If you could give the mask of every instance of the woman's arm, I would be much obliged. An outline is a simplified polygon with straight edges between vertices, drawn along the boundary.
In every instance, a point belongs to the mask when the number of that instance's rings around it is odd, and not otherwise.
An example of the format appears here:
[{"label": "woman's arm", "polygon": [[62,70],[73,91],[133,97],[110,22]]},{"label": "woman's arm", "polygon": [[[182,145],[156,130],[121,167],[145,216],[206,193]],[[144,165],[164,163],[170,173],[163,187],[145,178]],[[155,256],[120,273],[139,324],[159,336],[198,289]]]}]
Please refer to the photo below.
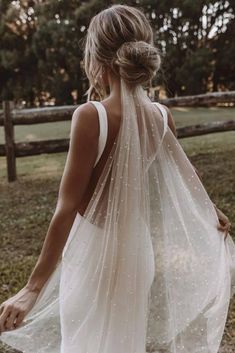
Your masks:
[{"label": "woman's arm", "polygon": [[87,102],[78,108],[77,108],[72,117],[70,146],[59,190],[57,205],[54,214],[50,223],[46,237],[39,257],[36,265],[27,283],[27,287],[33,290],[40,290],[53,271],[61,255],[81,201],[90,179],[98,151],[98,125],[96,110]]},{"label": "woman's arm", "polygon": [[99,128],[96,109],[90,104],[86,103],[77,108],[74,112],[72,118],[69,149],[63,175],[61,180],[56,208],[48,229],[39,258],[33,270],[25,287],[20,290],[17,294],[0,305],[0,332],[5,330],[14,328],[20,324],[26,314],[32,307],[41,289],[54,270],[60,258],[81,201],[89,182],[98,151],[98,146]]},{"label": "woman's arm", "polygon": [[[226,238],[230,229],[231,225],[231,224],[227,216],[213,203],[214,206],[220,223],[219,222],[218,229],[221,230],[223,232],[225,232],[225,238]],[[170,110],[167,106],[163,105],[165,108],[167,112],[168,118],[168,125],[176,137],[177,137],[177,132],[174,120],[172,114]],[[202,178],[199,172],[193,164],[191,163],[192,164],[195,171],[202,183]]]},{"label": "woman's arm", "polygon": [[[175,136],[177,137],[177,132],[174,120],[172,114],[170,110],[167,106],[163,105],[167,112],[168,118],[168,125],[172,131]],[[194,169],[196,173],[202,182],[202,178],[199,172],[195,166],[191,163],[192,164]]]}]

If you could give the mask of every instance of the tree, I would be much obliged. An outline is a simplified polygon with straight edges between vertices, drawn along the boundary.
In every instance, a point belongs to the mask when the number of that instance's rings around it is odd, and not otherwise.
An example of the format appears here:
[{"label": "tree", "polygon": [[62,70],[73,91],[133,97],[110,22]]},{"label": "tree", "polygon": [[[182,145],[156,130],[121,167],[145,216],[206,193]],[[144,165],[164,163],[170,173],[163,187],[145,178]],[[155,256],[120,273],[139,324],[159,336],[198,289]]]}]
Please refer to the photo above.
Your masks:
[{"label": "tree", "polygon": [[[101,10],[120,1],[94,0],[85,1],[75,0],[52,0],[48,1],[34,0],[20,0],[12,1],[0,0],[0,95],[1,99],[11,98],[17,101],[25,100],[29,106],[37,104],[42,105],[49,100],[57,104],[77,103],[84,99],[84,93],[88,86],[88,82],[81,65],[83,57],[83,40],[92,17]],[[163,59],[162,68],[154,81],[155,85],[165,86],[168,96],[182,95],[202,93],[211,90],[221,90],[234,89],[234,65],[235,45],[233,40],[235,11],[233,0],[158,0],[130,0],[125,3],[142,9],[150,21],[154,31],[154,43],[161,49]]]},{"label": "tree", "polygon": [[0,56],[0,81],[2,89],[1,90],[1,99],[7,99],[18,98],[26,99],[33,104],[36,92],[34,84],[37,77],[37,71],[35,66],[37,61],[31,46],[33,33],[35,32],[35,24],[32,11],[34,3],[33,1],[24,1],[21,6],[13,6],[9,1],[1,0],[0,3],[0,45],[1,49]]}]

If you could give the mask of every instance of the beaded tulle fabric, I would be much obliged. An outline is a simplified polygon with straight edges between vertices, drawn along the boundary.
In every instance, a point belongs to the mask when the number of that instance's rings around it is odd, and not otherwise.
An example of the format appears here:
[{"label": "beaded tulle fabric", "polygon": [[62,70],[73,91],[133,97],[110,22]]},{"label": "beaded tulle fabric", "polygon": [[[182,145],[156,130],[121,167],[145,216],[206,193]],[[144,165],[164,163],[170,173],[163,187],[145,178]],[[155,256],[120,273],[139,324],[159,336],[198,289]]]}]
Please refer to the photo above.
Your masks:
[{"label": "beaded tulle fabric", "polygon": [[167,115],[160,116],[156,105],[152,103],[143,87],[139,85],[132,89],[121,79],[122,118],[119,132],[92,197],[83,216],[77,215],[71,230],[60,261],[56,269],[42,289],[35,305],[19,328],[2,334],[0,340],[26,353],[143,353],[147,351],[165,353],[218,353],[227,316],[230,299],[235,291],[235,245],[230,235],[224,241],[224,235],[217,229],[218,219],[213,204],[185,153],[167,124]]}]

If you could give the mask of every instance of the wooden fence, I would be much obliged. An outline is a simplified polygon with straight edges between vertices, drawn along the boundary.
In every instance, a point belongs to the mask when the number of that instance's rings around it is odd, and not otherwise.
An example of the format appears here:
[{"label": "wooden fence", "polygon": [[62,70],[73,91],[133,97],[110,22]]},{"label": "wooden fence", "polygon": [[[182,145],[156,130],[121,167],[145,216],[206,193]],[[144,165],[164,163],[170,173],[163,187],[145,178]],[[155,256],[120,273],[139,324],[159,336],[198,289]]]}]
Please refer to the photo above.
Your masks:
[{"label": "wooden fence", "polygon": [[[27,125],[70,120],[73,112],[76,106],[67,106],[43,108],[27,109],[15,110],[13,106],[13,102],[7,101],[3,101],[3,113],[0,113],[0,126],[4,126],[5,144],[0,144],[0,156],[6,156],[8,181],[15,181],[17,177],[16,168],[16,158],[20,157],[36,155],[44,153],[50,153],[67,152],[69,145],[69,139],[59,139],[16,143],[14,136],[14,125]],[[214,93],[202,95],[174,98],[158,101],[168,106],[197,106],[209,104],[226,103],[235,103],[235,91],[232,92]],[[206,123],[183,127],[177,129],[178,138],[182,138],[202,135],[211,133],[235,130],[235,120],[228,120],[230,121]]]}]

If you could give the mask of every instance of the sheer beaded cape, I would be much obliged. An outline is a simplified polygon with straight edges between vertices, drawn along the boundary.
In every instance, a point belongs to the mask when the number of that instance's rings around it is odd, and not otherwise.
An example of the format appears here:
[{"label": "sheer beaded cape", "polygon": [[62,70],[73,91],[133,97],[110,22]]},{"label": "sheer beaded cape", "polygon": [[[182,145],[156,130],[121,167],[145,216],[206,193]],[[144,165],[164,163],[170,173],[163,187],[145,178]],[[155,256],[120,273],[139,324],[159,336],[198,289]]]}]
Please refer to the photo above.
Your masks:
[{"label": "sheer beaded cape", "polygon": [[217,353],[221,342],[227,316],[230,299],[235,291],[235,246],[230,234],[225,241],[223,234],[217,230],[218,219],[213,204],[185,153],[174,135],[167,125],[167,118],[156,113],[158,108],[154,105],[141,85],[131,88],[121,79],[122,118],[119,132],[91,199],[82,218],[73,224],[73,235],[66,244],[61,260],[41,292],[35,305],[18,329],[3,333],[0,339],[12,346],[27,353],[144,353],[148,351],[166,353]]}]

